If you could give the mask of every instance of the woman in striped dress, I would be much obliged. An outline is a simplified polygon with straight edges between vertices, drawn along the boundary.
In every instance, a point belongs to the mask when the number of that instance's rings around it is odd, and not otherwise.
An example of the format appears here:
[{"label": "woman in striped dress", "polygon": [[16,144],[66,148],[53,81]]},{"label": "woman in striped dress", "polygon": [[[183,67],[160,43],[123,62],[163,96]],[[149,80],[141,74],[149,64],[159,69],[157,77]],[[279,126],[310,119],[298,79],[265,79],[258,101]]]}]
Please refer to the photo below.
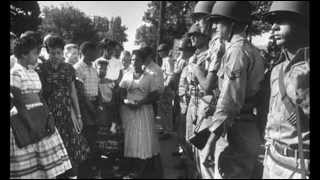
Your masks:
[{"label": "woman in striped dress", "polygon": [[156,132],[155,133],[154,115],[152,103],[156,100],[156,86],[153,80],[153,76],[142,70],[142,67],[144,58],[141,50],[134,51],[132,56],[133,70],[125,74],[119,85],[126,93],[125,99],[122,101],[126,104],[121,107],[121,118],[124,123],[125,143],[124,157],[135,158],[133,165],[136,175],[140,175],[146,166],[148,160],[159,154],[159,144]]},{"label": "woman in striped dress", "polygon": [[[71,164],[62,140],[57,130],[51,135],[44,138],[36,143],[28,145],[22,148],[19,148],[16,143],[12,128],[10,126],[10,178],[25,179],[41,179],[54,178],[71,168]],[[21,91],[22,94],[35,93],[39,93],[41,89],[41,83],[38,74],[33,70],[33,66],[36,64],[39,53],[39,43],[31,36],[26,36],[20,39],[19,39],[14,48],[14,53],[18,60],[16,64],[10,71],[10,86],[17,88]],[[11,105],[10,116],[17,114],[17,109]],[[26,104],[30,106],[34,104]]]}]

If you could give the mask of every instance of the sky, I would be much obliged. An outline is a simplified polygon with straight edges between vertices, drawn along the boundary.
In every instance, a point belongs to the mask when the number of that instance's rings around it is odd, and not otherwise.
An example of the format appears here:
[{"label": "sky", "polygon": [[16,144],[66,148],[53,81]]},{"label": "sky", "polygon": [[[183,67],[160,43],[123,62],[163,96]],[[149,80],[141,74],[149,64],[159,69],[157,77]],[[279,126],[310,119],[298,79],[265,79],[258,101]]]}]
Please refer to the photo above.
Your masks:
[{"label": "sky", "polygon": [[45,6],[60,6],[63,4],[69,4],[79,9],[89,16],[98,16],[107,17],[109,20],[112,17],[120,16],[122,20],[122,24],[128,28],[126,31],[128,41],[124,43],[124,48],[130,51],[138,47],[134,43],[135,39],[136,29],[143,24],[142,18],[144,13],[147,9],[147,5],[149,1],[38,1],[41,10]]}]

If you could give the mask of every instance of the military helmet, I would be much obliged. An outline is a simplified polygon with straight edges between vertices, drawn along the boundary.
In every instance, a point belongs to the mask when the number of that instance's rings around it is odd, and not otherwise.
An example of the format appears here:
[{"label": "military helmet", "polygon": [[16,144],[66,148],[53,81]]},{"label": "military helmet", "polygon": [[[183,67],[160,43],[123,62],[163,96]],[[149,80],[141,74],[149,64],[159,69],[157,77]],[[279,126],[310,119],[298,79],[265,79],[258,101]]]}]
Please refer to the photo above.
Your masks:
[{"label": "military helmet", "polygon": [[211,13],[211,17],[214,18],[227,18],[238,22],[245,23],[249,23],[251,20],[251,4],[247,1],[216,1],[216,2],[212,9]]},{"label": "military helmet", "polygon": [[282,15],[289,15],[297,17],[304,18],[302,19],[308,18],[309,8],[309,3],[306,1],[273,1],[273,2],[270,8],[269,12],[267,12],[264,16],[264,20],[271,22],[273,19]]},{"label": "military helmet", "polygon": [[194,17],[198,15],[207,15],[211,13],[211,10],[214,4],[214,1],[199,1],[195,6],[192,15]]},{"label": "military helmet", "polygon": [[169,50],[169,46],[167,44],[163,43],[159,45],[157,50],[158,52],[161,51],[168,51]]}]

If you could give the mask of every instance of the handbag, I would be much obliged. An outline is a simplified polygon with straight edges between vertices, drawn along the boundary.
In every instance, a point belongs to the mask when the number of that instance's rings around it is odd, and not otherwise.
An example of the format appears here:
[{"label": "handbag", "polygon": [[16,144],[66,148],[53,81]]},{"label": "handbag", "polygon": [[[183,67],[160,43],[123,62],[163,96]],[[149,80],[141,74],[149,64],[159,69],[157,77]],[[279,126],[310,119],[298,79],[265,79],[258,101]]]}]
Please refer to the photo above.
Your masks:
[{"label": "handbag", "polygon": [[[200,118],[200,120],[197,124],[194,130],[194,134],[188,139],[190,143],[194,145],[197,149],[203,149],[207,142],[211,134],[211,133],[209,130],[209,128],[212,123],[212,122],[211,118],[207,117],[213,115],[213,113],[209,114],[208,113],[208,109],[214,108],[215,110],[215,106],[213,105],[215,101],[214,97],[210,95],[211,96],[204,96],[202,100],[204,104],[199,104],[202,105],[200,108],[206,111],[197,118]],[[205,106],[204,105],[209,107],[206,108],[202,108]]]},{"label": "handbag", "polygon": [[49,116],[49,111],[47,106],[43,103],[29,109],[25,106],[28,104],[40,103],[40,99],[38,95],[34,93],[26,94],[21,94],[20,92],[13,90],[12,92],[13,96],[12,100],[14,105],[17,109],[18,113],[12,116],[10,122],[17,145],[20,149],[28,145],[38,142],[45,137],[52,135],[55,131],[54,121],[52,117],[53,116]]}]

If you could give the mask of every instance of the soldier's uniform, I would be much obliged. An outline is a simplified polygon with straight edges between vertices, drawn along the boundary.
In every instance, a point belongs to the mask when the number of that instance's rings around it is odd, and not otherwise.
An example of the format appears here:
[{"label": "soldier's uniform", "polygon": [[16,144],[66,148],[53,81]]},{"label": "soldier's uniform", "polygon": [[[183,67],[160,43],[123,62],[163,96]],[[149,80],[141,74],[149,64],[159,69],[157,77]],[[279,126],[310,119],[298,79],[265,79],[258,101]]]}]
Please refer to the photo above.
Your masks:
[{"label": "soldier's uniform", "polygon": [[[285,49],[281,52],[280,59],[281,63],[276,66],[272,71],[270,80],[271,86],[271,93],[268,117],[265,134],[266,142],[266,153],[264,163],[263,179],[276,178],[280,179],[287,178],[292,178],[296,179],[303,178],[302,175],[304,172],[307,178],[309,175],[309,163],[310,159],[309,154],[310,137],[309,118],[309,110],[310,106],[309,99],[309,75],[310,71],[309,64],[309,47],[300,47],[292,58],[289,58],[287,51]],[[298,15],[306,18],[306,14],[308,13],[308,2],[304,1],[296,1],[282,2],[273,2],[267,17],[278,18],[272,16],[281,13],[287,13],[287,15]],[[305,168],[303,170],[302,161],[300,158],[300,153],[298,149],[299,145],[299,136],[297,119],[298,115],[300,119],[301,135],[302,138],[300,142],[302,147]],[[296,112],[298,108],[299,113]]]},{"label": "soldier's uniform", "polygon": [[[244,36],[238,34],[234,34],[229,42],[226,46],[226,51],[224,55],[218,72],[220,93],[214,114],[212,118],[212,123],[209,129],[212,132],[217,133],[218,129],[222,129],[222,134],[216,144],[215,153],[215,179],[226,178],[250,178],[253,172],[259,146],[262,142],[256,124],[256,120],[253,111],[255,97],[260,88],[260,83],[264,78],[264,65],[263,60],[256,48],[251,45]],[[212,10],[212,15],[232,20],[236,23],[239,22],[248,22],[250,10],[249,4],[239,1],[217,1]]]}]

